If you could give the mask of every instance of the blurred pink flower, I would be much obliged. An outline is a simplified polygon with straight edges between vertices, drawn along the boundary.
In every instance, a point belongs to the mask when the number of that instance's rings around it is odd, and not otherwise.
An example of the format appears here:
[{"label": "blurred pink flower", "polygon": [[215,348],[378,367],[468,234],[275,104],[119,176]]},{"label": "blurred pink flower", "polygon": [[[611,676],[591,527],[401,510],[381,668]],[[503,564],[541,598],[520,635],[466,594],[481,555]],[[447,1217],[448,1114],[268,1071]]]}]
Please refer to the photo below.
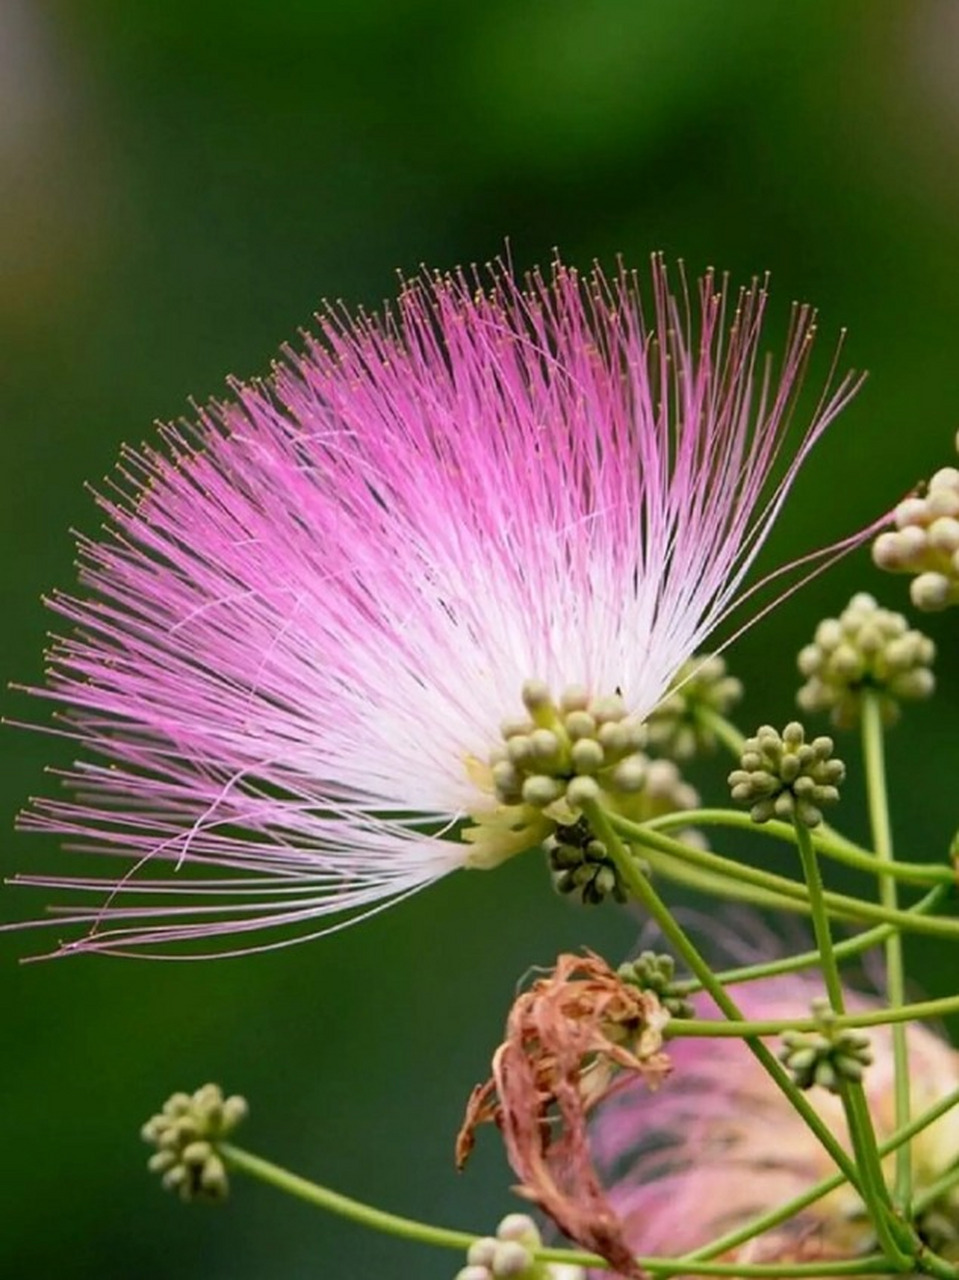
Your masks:
[{"label": "blurred pink flower", "polygon": [[[677,1256],[696,1249],[801,1193],[836,1170],[829,1156],[740,1040],[687,1038],[669,1041],[673,1072],[655,1096],[627,1081],[596,1114],[591,1138],[594,1161],[603,1174],[611,1204],[625,1224],[625,1236],[635,1254]],[[723,1256],[728,1260],[746,1263],[786,1259],[808,1261],[867,1253],[875,1244],[858,1195],[847,1184],[808,1207],[803,1213]],[[916,1116],[959,1086],[959,1051],[917,1023],[908,1028],[912,1111]],[[753,1019],[807,1017],[811,999],[823,993],[820,978],[804,975],[762,981],[731,989],[745,1016]],[[893,1053],[889,1026],[869,1029],[874,1063],[865,1069],[864,1088],[880,1143],[895,1131]],[[912,1140],[915,1186],[928,1186],[954,1163],[959,1146],[959,1108],[954,1108]],[[807,1095],[835,1134],[848,1144],[841,1100],[817,1087]],[[959,1193],[954,1188],[945,1210],[959,1228]],[[876,1005],[874,1000],[850,995],[850,1011]],[[892,1156],[885,1165],[892,1174]]]},{"label": "blurred pink flower", "polygon": [[794,450],[780,456],[815,328],[811,310],[795,307],[779,377],[758,356],[765,287],[731,293],[708,272],[691,303],[684,275],[678,301],[657,258],[647,314],[632,273],[580,275],[560,264],[520,285],[496,267],[485,287],[466,274],[413,280],[380,319],[328,310],[301,354],[287,351],[268,381],[232,386],[233,400],[203,409],[194,426],[164,427],[161,448],[129,449],[100,503],[108,522],[103,539],[79,542],[83,596],[55,595],[51,607],[77,629],[52,647],[46,696],[64,707],[65,731],[92,756],[64,774],[76,799],[39,799],[21,826],[64,834],[78,847],[127,860],[118,877],[22,876],[19,882],[103,896],[106,903],[64,910],[58,921],[89,930],[61,950],[156,951],[243,934],[240,952],[315,936],[397,900],[471,860],[456,824],[487,803],[471,764],[487,759],[528,678],[622,695],[631,714],[648,715],[680,666],[744,597],[744,580],[808,451],[858,387],[852,374],[826,390]]}]

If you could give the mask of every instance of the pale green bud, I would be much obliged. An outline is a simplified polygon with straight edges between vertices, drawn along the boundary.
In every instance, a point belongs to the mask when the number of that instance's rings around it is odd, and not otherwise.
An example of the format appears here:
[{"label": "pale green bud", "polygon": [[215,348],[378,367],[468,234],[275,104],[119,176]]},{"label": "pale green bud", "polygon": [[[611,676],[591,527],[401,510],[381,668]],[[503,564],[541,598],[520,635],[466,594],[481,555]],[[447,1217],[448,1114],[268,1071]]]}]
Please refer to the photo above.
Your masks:
[{"label": "pale green bud", "polygon": [[248,1108],[245,1099],[237,1095],[225,1099],[218,1085],[208,1084],[191,1095],[181,1092],[171,1095],[160,1112],[153,1116],[141,1129],[142,1138],[159,1148],[148,1162],[149,1171],[161,1174],[164,1187],[179,1194],[183,1200],[221,1201],[228,1193],[227,1169],[217,1147],[247,1115]]},{"label": "pale green bud", "polygon": [[899,701],[931,695],[935,683],[928,668],[936,655],[933,642],[917,630],[910,630],[903,615],[882,609],[868,593],[857,593],[838,619],[826,619],[817,626],[813,643],[804,647],[798,655],[798,668],[807,681],[797,693],[797,703],[806,712],[828,712],[833,723],[842,729],[854,726],[860,718],[864,694],[878,696],[882,719],[892,724],[900,714]]}]

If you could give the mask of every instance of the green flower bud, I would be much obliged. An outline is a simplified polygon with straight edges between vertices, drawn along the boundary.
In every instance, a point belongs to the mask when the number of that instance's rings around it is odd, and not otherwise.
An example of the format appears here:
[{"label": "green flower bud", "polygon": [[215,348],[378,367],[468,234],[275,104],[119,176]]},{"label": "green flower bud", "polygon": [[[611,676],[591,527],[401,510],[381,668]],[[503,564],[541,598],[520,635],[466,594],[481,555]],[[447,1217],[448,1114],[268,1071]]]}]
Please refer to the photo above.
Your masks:
[{"label": "green flower bud", "polygon": [[899,701],[929,697],[935,682],[929,667],[936,655],[933,642],[917,630],[910,630],[905,616],[879,607],[872,595],[856,594],[838,619],[825,619],[817,628],[813,642],[802,649],[798,657],[799,672],[807,679],[797,695],[798,705],[806,712],[827,711],[836,727],[851,728],[859,721],[865,691],[878,693],[882,719],[891,725],[900,715]]},{"label": "green flower bud", "polygon": [[781,735],[770,726],[761,726],[755,738],[746,740],[738,769],[731,772],[728,779],[733,800],[751,806],[750,813],[754,822],[763,823],[773,818],[785,821],[796,821],[812,829],[823,821],[820,807],[838,802],[838,787],[845,775],[845,767],[840,760],[832,758],[833,741],[822,736],[806,744],[803,727],[797,722],[791,722]]},{"label": "green flower bud", "polygon": [[225,1098],[219,1085],[207,1084],[192,1095],[180,1092],[171,1095],[162,1109],[143,1126],[140,1136],[158,1148],[148,1162],[150,1171],[161,1175],[164,1188],[175,1192],[185,1201],[202,1200],[210,1202],[222,1201],[228,1195],[228,1179],[226,1167],[217,1149],[217,1143],[226,1138],[245,1117],[248,1110],[246,1100],[237,1095]]},{"label": "green flower bud", "polygon": [[672,956],[664,953],[660,954],[644,950],[638,957],[619,966],[617,973],[620,978],[642,990],[652,991],[658,998],[663,1007],[673,1016],[679,1018],[692,1018],[695,1012],[691,1003],[681,996],[670,993],[675,971],[675,962]]},{"label": "green flower bud", "polygon": [[824,1001],[815,1001],[812,1011],[820,1026],[815,1032],[788,1031],[784,1033],[779,1058],[790,1072],[797,1087],[805,1090],[817,1085],[834,1093],[840,1093],[844,1083],[861,1083],[866,1068],[872,1061],[869,1037],[859,1030],[836,1028],[835,1015]]}]

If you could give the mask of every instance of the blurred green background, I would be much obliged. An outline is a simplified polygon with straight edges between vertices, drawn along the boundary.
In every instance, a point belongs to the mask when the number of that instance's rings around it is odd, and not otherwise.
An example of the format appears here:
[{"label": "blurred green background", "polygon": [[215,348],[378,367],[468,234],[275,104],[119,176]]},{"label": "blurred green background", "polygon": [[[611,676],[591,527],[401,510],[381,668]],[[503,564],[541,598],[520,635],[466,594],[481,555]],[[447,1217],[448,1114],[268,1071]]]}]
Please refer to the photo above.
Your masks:
[{"label": "blurred green background", "polygon": [[[509,247],[518,268],[549,260],[554,245],[580,266],[619,253],[641,266],[652,249],[744,276],[773,271],[773,345],[794,296],[820,305],[826,347],[848,325],[848,359],[873,377],[806,470],[770,551],[777,560],[865,523],[936,466],[950,462],[959,413],[959,8],[950,0],[498,0],[458,6],[446,0],[279,0],[263,3],[0,0],[0,419],[3,425],[2,673],[26,684],[40,680],[46,620],[39,593],[73,578],[70,526],[93,531],[98,519],[82,486],[110,470],[120,446],[222,389],[225,376],[257,374],[326,296],[371,306],[395,290],[394,270],[483,261]],[[474,1167],[456,1177],[450,1151],[465,1097],[484,1070],[518,977],[584,941],[617,955],[632,945],[640,922],[617,910],[591,915],[553,899],[538,860],[529,857],[493,876],[461,874],[356,930],[281,954],[199,965],[90,960],[19,966],[47,935],[0,934],[0,1272],[65,1280],[451,1276],[459,1260],[347,1227],[253,1185],[242,1185],[224,1210],[183,1209],[146,1177],[136,1129],[168,1092],[213,1078],[251,1098],[246,1145],[343,1190],[405,1214],[483,1230],[512,1206],[494,1136],[484,1133]],[[889,742],[902,853],[938,857],[958,823],[955,615],[927,624],[941,646],[939,702],[912,712]],[[731,662],[750,684],[744,724],[788,718],[795,684],[792,657],[818,618],[864,587],[903,607],[905,583],[877,575],[863,551],[806,589],[737,645]],[[8,833],[23,797],[45,786],[43,764],[70,758],[64,744],[7,729],[3,734],[3,872],[64,865],[53,844]],[[935,995],[955,987],[956,955],[912,947],[920,987]],[[3,888],[0,906],[6,920],[40,912],[42,897]],[[863,831],[855,768],[845,821]],[[6,715],[33,718],[39,709],[11,692]]]}]

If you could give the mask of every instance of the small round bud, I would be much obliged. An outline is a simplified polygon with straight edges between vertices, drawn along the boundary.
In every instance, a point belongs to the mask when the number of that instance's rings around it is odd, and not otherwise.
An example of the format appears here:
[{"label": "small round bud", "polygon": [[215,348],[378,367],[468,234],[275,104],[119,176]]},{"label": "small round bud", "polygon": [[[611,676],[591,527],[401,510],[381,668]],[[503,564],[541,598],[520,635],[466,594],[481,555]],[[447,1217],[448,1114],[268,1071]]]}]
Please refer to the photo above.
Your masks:
[{"label": "small round bud", "polygon": [[599,784],[590,777],[576,777],[568,784],[566,793],[569,804],[574,808],[578,808],[585,804],[597,803],[601,796],[601,790]]},{"label": "small round bud", "polygon": [[602,768],[605,762],[605,753],[601,745],[594,738],[584,738],[573,744],[570,755],[573,767],[577,773],[588,774],[594,774]]},{"label": "small round bud", "polygon": [[[534,754],[531,734],[522,733],[513,735],[507,742],[506,751],[509,762],[516,766],[521,767],[528,765],[532,761]],[[495,775],[495,764],[494,766],[494,779]],[[497,760],[497,764],[502,763]]]},{"label": "small round bud", "polygon": [[522,796],[523,802],[536,809],[544,809],[559,799],[567,789],[561,780],[545,775],[535,774],[526,778],[522,785]]},{"label": "small round bud", "polygon": [[523,683],[521,696],[524,704],[531,714],[535,712],[552,706],[552,699],[549,687],[545,682],[538,680],[529,680]]},{"label": "small round bud", "polygon": [[493,783],[498,797],[505,803],[515,803],[519,800],[521,793],[520,775],[514,764],[508,761],[499,761],[493,767],[491,771]]},{"label": "small round bud", "polygon": [[519,1242],[505,1239],[497,1244],[491,1266],[492,1275],[496,1280],[521,1277],[532,1267],[534,1259],[529,1251]]},{"label": "small round bud", "polygon": [[577,709],[569,712],[564,718],[564,726],[571,740],[575,742],[580,739],[591,739],[596,735],[597,725],[595,719],[584,709]]},{"label": "small round bud", "polygon": [[926,503],[924,499],[917,497],[909,497],[898,504],[894,511],[894,515],[897,525],[901,528],[911,525],[926,525]]},{"label": "small round bud", "polygon": [[910,587],[910,596],[914,605],[922,611],[936,612],[945,609],[952,601],[954,587],[949,577],[939,572],[925,572],[916,577]]},{"label": "small round bud", "polygon": [[495,1237],[483,1237],[473,1242],[467,1253],[467,1262],[472,1265],[487,1268],[491,1266],[498,1242]]},{"label": "small round bud", "polygon": [[618,792],[631,793],[641,791],[645,783],[646,777],[645,761],[641,756],[633,755],[622,760],[613,770],[610,777],[611,786]]},{"label": "small round bud", "polygon": [[546,763],[557,761],[561,752],[560,740],[553,730],[538,728],[529,737],[530,751],[532,756],[536,761]]},{"label": "small round bud", "polygon": [[542,1242],[539,1230],[533,1219],[528,1214],[512,1213],[505,1216],[500,1222],[496,1231],[497,1239],[505,1241],[517,1241],[531,1249],[537,1248]]}]

